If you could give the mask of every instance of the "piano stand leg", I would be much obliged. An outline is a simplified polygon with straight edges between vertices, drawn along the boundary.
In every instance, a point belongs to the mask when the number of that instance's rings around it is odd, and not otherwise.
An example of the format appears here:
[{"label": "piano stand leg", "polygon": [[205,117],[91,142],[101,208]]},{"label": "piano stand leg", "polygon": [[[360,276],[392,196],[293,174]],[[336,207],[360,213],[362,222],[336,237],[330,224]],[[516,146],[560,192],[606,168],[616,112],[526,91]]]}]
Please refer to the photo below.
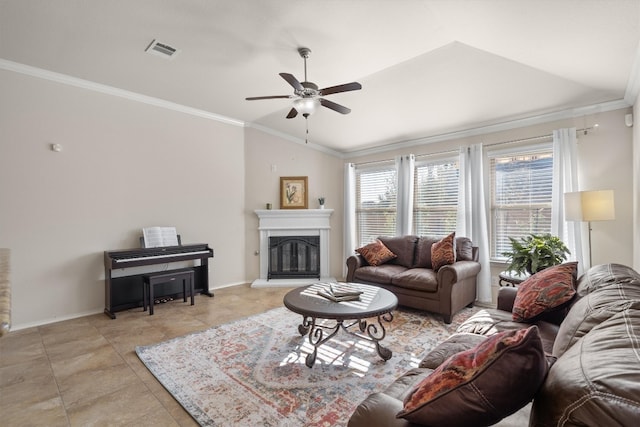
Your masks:
[{"label": "piano stand leg", "polygon": [[143,289],[143,312],[145,312],[147,311],[148,299],[147,301],[148,295],[147,288],[148,284],[145,282],[144,281],[142,285]]}]

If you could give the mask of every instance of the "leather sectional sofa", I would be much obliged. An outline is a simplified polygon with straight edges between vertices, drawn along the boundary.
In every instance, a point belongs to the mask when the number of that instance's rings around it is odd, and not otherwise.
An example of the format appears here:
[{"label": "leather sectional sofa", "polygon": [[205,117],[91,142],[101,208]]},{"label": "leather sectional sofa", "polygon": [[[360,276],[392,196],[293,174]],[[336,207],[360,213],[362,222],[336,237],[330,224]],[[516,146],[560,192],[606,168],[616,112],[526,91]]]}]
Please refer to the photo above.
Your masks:
[{"label": "leather sectional sofa", "polygon": [[[617,264],[593,266],[576,281],[576,294],[570,302],[557,310],[546,313],[531,323],[514,322],[511,310],[517,293],[516,288],[500,288],[497,309],[482,309],[462,324],[452,336],[427,354],[418,368],[413,369],[398,379],[383,392],[370,395],[356,409],[348,423],[348,427],[405,427],[421,425],[396,416],[403,408],[403,400],[412,393],[416,385],[461,352],[471,353],[481,344],[502,331],[516,331],[536,325],[547,360],[542,364],[550,366],[531,402],[517,411],[501,415],[502,420],[493,425],[542,427],[555,426],[635,426],[640,422],[640,274],[629,267]],[[450,414],[446,414],[447,425],[461,425],[457,422],[465,408],[478,406],[483,392],[474,389],[478,399],[462,400],[450,407]],[[532,379],[523,373],[524,363],[510,365],[502,375],[518,380],[522,386]],[[494,388],[499,388],[503,378],[498,374],[491,378],[495,381]]]},{"label": "leather sectional sofa", "polygon": [[358,254],[349,257],[346,262],[348,269],[346,281],[379,286],[393,292],[397,297],[400,305],[432,312],[442,314],[445,323],[450,323],[454,314],[466,306],[472,306],[476,299],[476,279],[481,267],[478,261],[478,248],[473,246],[471,241],[465,237],[455,237],[455,262],[440,268],[436,271],[432,268],[431,249],[433,244],[441,240],[440,237],[420,237],[411,235],[392,237],[379,237],[380,241],[397,256],[386,263],[375,266],[368,264],[364,257]]}]

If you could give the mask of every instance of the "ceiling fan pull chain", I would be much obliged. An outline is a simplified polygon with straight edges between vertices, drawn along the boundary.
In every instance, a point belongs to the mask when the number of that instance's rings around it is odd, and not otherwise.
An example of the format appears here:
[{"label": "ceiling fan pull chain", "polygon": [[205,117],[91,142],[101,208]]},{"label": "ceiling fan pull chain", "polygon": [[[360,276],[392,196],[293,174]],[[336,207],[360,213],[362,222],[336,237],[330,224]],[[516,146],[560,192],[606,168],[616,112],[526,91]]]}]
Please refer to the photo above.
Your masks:
[{"label": "ceiling fan pull chain", "polygon": [[308,114],[303,114],[303,115],[305,119],[306,134],[305,135],[305,144],[308,144],[308,136],[309,132],[308,127],[308,118],[309,114],[307,113]]}]

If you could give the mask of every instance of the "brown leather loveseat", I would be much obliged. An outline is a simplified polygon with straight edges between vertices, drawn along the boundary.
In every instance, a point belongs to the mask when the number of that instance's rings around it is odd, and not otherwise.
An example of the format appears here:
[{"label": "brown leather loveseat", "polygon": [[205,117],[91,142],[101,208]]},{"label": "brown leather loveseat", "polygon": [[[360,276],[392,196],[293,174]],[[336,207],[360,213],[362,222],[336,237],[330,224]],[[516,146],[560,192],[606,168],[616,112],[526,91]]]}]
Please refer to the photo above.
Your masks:
[{"label": "brown leather loveseat", "polygon": [[[474,352],[479,345],[500,332],[537,328],[541,341],[541,346],[550,366],[533,393],[533,401],[520,409],[500,414],[494,418],[498,423],[460,423],[461,415],[467,408],[483,413],[500,411],[499,405],[493,407],[484,400],[486,390],[475,389],[472,394],[445,409],[446,413],[439,414],[447,426],[464,425],[528,426],[532,427],[571,426],[636,426],[640,420],[640,274],[629,267],[617,264],[594,266],[577,280],[575,297],[564,308],[540,317],[533,323],[513,322],[512,309],[517,290],[513,288],[500,288],[497,309],[483,309],[462,324],[452,336],[427,354],[418,368],[413,369],[398,379],[383,392],[370,395],[358,407],[349,420],[348,427],[409,427],[421,425],[396,416],[403,408],[403,400],[411,394],[417,384],[451,360],[450,356]],[[513,393],[532,380],[523,372],[527,361],[523,360],[519,363],[512,363],[501,372],[492,372],[492,388],[498,389],[506,377],[515,378],[518,384]]]},{"label": "brown leather loveseat", "polygon": [[393,237],[379,237],[380,241],[397,257],[381,265],[369,265],[362,255],[358,254],[349,257],[346,262],[348,269],[346,281],[379,286],[393,292],[397,297],[400,305],[432,312],[442,314],[445,323],[450,323],[454,314],[466,306],[472,306],[476,299],[476,278],[481,268],[478,258],[478,248],[473,246],[471,240],[465,237],[455,237],[455,262],[441,267],[436,271],[432,268],[431,246],[443,239],[439,237],[406,235]]}]

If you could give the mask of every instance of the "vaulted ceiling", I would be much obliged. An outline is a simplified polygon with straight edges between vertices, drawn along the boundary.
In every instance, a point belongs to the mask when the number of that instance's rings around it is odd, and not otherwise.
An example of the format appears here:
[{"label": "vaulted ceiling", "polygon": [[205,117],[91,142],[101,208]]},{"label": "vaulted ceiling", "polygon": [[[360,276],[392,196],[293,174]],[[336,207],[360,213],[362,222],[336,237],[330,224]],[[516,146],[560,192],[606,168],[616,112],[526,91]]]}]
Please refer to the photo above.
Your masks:
[{"label": "vaulted ceiling", "polygon": [[[345,154],[417,139],[423,139],[526,119],[550,117],[630,104],[637,95],[640,66],[640,0],[627,0],[188,0],[1,0],[0,5],[0,58],[5,69],[28,66],[202,110],[297,140],[305,140],[305,118],[285,119],[292,105],[289,99],[246,101],[246,96],[293,95],[293,88],[277,74],[285,72],[304,80],[303,61],[296,49],[307,46],[312,51],[307,63],[308,80],[324,87],[355,81],[362,83],[362,90],[330,95],[326,98],[352,109],[346,116],[322,107],[308,118],[309,142]],[[171,59],[145,53],[145,49],[155,39],[180,51]]]}]

